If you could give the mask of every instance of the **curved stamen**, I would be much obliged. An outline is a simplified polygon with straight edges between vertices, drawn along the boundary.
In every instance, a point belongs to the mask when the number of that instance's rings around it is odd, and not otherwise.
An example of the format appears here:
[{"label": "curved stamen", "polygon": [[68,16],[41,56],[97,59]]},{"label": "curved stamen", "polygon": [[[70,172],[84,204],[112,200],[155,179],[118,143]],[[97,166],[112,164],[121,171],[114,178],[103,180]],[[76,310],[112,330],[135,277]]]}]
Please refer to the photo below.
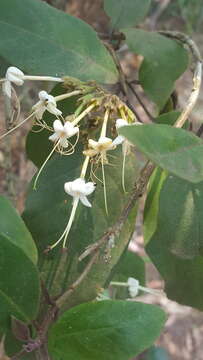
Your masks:
[{"label": "curved stamen", "polygon": [[33,185],[33,189],[36,190],[36,186],[40,175],[46,164],[51,157],[54,152],[59,144],[60,139],[55,145],[52,150],[49,154],[47,158],[46,159],[38,172],[37,176],[36,177]]}]

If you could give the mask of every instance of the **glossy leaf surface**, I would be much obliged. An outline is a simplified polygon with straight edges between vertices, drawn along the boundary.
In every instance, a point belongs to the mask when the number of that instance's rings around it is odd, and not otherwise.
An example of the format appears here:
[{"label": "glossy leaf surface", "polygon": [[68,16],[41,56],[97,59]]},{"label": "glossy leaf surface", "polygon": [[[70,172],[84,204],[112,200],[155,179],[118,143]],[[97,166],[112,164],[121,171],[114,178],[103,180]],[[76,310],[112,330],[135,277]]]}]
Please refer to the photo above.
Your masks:
[{"label": "glossy leaf surface", "polygon": [[156,103],[159,109],[162,109],[168,99],[174,88],[174,83],[186,69],[188,64],[188,56],[186,50],[177,42],[154,32],[149,32],[139,29],[124,29],[123,31],[126,36],[126,40],[130,50],[143,56],[144,58],[139,71],[139,80],[144,90],[151,100]]},{"label": "glossy leaf surface", "polygon": [[51,328],[49,336],[49,350],[54,359],[75,360],[95,360],[96,357],[99,360],[127,360],[136,355],[152,344],[158,335],[165,321],[165,315],[163,311],[157,307],[136,302],[118,301],[102,301],[94,303],[87,303],[72,309],[64,314],[60,320]]},{"label": "glossy leaf surface", "polygon": [[79,19],[75,18],[56,9],[39,0],[1,0],[0,9],[0,31],[3,35],[1,40],[0,49],[0,54],[5,60],[18,67],[30,75],[73,76],[83,80],[88,80],[92,79],[97,81],[111,83],[117,81],[117,73],[113,61],[106,49],[99,40],[93,29],[88,25]]},{"label": "glossy leaf surface", "polygon": [[146,125],[138,126],[134,125],[130,127],[123,127],[119,132],[125,136],[131,142],[152,161],[157,165],[183,179],[196,183],[203,180],[203,164],[202,160],[203,152],[203,144],[202,140],[193,134],[182,129],[173,128],[173,127],[165,125],[151,125]]},{"label": "glossy leaf surface", "polygon": [[120,1],[114,0],[104,0],[104,8],[107,14],[110,16],[111,20],[111,25],[113,29],[120,29],[124,27],[129,27],[137,25],[146,15],[148,11],[150,6],[151,0],[118,0]]}]

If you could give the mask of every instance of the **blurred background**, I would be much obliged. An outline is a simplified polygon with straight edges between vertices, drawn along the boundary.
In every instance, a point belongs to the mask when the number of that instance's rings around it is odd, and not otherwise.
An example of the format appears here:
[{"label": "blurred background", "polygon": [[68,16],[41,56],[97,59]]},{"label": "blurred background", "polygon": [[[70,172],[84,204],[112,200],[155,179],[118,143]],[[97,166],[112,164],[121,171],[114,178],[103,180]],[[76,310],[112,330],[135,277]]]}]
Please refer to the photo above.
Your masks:
[{"label": "blurred background", "polygon": [[[168,315],[168,320],[165,329],[156,344],[162,348],[151,349],[150,353],[145,353],[136,358],[140,360],[203,360],[203,314],[189,307],[179,305],[169,300],[165,297],[156,297],[152,295],[145,295],[138,298],[144,302],[157,304],[164,308]],[[25,137],[32,125],[29,121],[25,126],[20,128],[13,136],[7,138],[0,143],[0,191],[11,198],[21,213],[23,209],[26,191],[28,183],[36,170],[33,164],[27,160],[25,153]],[[149,15],[140,26],[146,30],[177,30],[187,33],[197,44],[203,55],[203,0],[153,0]],[[79,18],[90,24],[98,33],[101,38],[109,34],[109,20],[103,9],[103,0],[40,0]],[[123,46],[118,53],[124,73],[130,78],[137,78],[137,70],[142,60],[140,56],[131,53]],[[19,95],[22,106],[21,120],[30,110],[32,106],[36,101],[38,91],[42,89],[42,84],[33,86],[32,82],[21,89]],[[130,245],[130,250],[145,256],[143,245],[142,219],[144,199],[142,199],[133,238]],[[178,106],[183,107],[192,88],[192,78],[189,70],[177,81]],[[146,267],[147,286],[158,289],[163,288],[163,283],[153,265],[147,262]],[[194,127],[198,129],[203,122],[203,92],[201,92],[200,97],[190,119]],[[5,131],[5,112],[3,96],[0,96],[0,129],[1,133]],[[148,118],[139,103],[132,95],[132,102],[143,122],[148,122]],[[140,89],[139,94],[146,105],[153,111],[153,107]],[[43,89],[49,91],[51,87],[45,88],[43,83]],[[0,349],[0,359],[2,359]]]}]

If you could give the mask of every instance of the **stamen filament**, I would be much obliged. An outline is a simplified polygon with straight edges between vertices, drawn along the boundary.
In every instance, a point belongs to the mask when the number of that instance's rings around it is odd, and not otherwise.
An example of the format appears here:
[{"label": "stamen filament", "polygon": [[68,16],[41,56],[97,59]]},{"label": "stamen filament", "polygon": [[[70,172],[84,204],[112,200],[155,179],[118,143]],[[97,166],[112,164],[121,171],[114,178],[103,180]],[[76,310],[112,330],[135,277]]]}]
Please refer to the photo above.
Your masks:
[{"label": "stamen filament", "polygon": [[0,140],[1,140],[6,136],[10,134],[17,129],[27,121],[33,116],[35,115],[37,111],[36,111],[32,113],[27,117],[27,118],[22,121],[17,125],[13,128],[11,129],[1,136],[0,135]]},{"label": "stamen filament", "polygon": [[36,190],[36,186],[40,175],[46,164],[56,149],[59,144],[60,140],[55,144],[55,145],[52,150],[49,154],[48,156],[41,167],[36,177],[34,182],[33,189]]},{"label": "stamen filament", "polygon": [[86,116],[96,105],[94,102],[93,104],[92,104],[88,107],[77,117],[76,118],[72,123],[74,126],[78,124],[80,120]]},{"label": "stamen filament", "polygon": [[69,93],[62,94],[55,97],[54,98],[56,102],[63,100],[67,98],[81,94],[81,91],[80,90],[77,90],[73,91]]}]

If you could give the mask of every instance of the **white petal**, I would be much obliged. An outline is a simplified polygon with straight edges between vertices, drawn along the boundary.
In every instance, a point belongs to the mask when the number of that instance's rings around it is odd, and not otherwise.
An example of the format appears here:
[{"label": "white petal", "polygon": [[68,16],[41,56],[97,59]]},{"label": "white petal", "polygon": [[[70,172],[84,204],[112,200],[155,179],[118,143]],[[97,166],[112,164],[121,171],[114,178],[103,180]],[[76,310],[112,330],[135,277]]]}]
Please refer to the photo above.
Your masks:
[{"label": "white petal", "polygon": [[11,98],[12,88],[11,90],[11,85],[10,81],[6,80],[5,80],[2,85],[2,90],[4,94],[5,94],[10,98]]},{"label": "white petal", "polygon": [[125,120],[121,118],[119,119],[117,119],[116,122],[116,129],[118,129],[124,126],[126,126],[130,124]]},{"label": "white petal", "polygon": [[32,107],[32,110],[36,112],[35,115],[35,117],[39,120],[41,120],[45,111],[46,111],[46,108],[40,100],[39,102]]},{"label": "white petal", "polygon": [[59,132],[59,133],[63,132],[64,128],[63,124],[62,123],[60,120],[55,120],[53,124],[53,129],[54,127],[55,132]]},{"label": "white petal", "polygon": [[88,201],[87,197],[83,195],[84,196],[80,196],[80,200],[83,204],[84,205],[88,207],[92,207],[91,203]]},{"label": "white petal", "polygon": [[64,189],[66,193],[72,196],[73,196],[72,193],[72,185],[71,187],[72,182],[66,182],[64,185]]},{"label": "white petal", "polygon": [[58,134],[54,133],[53,135],[49,136],[49,140],[50,140],[54,142],[58,140],[59,138]]},{"label": "white petal", "polygon": [[92,182],[87,182],[89,183],[86,183],[83,190],[83,194],[86,196],[92,194],[95,189],[96,185]]},{"label": "white petal", "polygon": [[121,135],[120,135],[116,137],[113,141],[112,145],[116,146],[122,144],[124,142],[125,138]]},{"label": "white petal", "polygon": [[138,280],[131,277],[129,277],[127,282],[129,287],[128,289],[129,289],[130,296],[132,297],[136,297],[139,291],[139,282]]},{"label": "white petal", "polygon": [[15,84],[19,86],[22,85],[23,85],[24,81],[24,74],[21,70],[16,67],[9,67],[7,70],[6,75],[6,79],[10,81],[15,83]]},{"label": "white petal", "polygon": [[63,113],[58,109],[57,108],[52,102],[48,102],[48,104],[46,106],[47,110],[51,113],[57,116],[59,116]]},{"label": "white petal", "polygon": [[60,138],[60,144],[63,148],[67,148],[69,146],[68,142],[66,138]]},{"label": "white petal", "polygon": [[100,145],[111,145],[112,143],[112,139],[111,139],[107,137],[100,137],[98,142],[99,142]]},{"label": "white petal", "polygon": [[88,142],[88,144],[92,149],[97,150],[98,144],[99,143],[91,139],[89,139]]},{"label": "white petal", "polygon": [[73,136],[79,132],[79,128],[77,127],[78,126],[74,127],[71,122],[66,122],[64,126],[64,129],[66,133],[67,137],[68,138]]},{"label": "white petal", "polygon": [[48,101],[49,97],[49,94],[45,91],[40,91],[38,94],[40,100],[43,101]]}]

